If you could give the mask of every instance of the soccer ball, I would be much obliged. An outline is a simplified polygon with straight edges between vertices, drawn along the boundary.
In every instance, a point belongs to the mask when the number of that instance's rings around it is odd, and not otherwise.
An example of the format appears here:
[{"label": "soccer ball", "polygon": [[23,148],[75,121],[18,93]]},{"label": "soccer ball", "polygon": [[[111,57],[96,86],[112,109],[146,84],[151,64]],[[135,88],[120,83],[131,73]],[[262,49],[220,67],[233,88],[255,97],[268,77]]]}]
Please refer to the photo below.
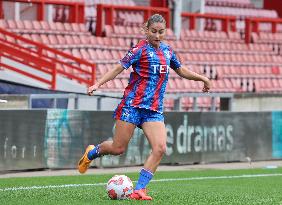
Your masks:
[{"label": "soccer ball", "polygon": [[106,188],[108,195],[111,199],[127,199],[133,191],[133,184],[130,178],[124,175],[115,175],[109,180],[106,186]]}]

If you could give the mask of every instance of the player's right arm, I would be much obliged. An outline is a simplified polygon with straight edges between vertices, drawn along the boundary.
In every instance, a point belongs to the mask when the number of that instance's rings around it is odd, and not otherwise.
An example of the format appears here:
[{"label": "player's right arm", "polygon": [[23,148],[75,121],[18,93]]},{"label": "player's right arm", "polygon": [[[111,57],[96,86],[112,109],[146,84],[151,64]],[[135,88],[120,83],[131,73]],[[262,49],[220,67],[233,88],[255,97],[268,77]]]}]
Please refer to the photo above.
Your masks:
[{"label": "player's right arm", "polygon": [[101,86],[107,82],[114,79],[117,75],[121,73],[124,69],[122,65],[118,64],[115,68],[109,71],[103,76],[93,85],[89,87],[88,86],[87,94],[91,96],[91,94],[92,96],[94,91],[95,91]]},{"label": "player's right arm", "polygon": [[93,95],[93,92],[97,90],[100,86],[109,81],[113,79],[125,69],[127,69],[133,64],[138,61],[141,55],[142,51],[143,50],[138,47],[139,46],[141,45],[137,45],[129,50],[125,56],[120,60],[119,65],[118,65],[112,70],[108,72],[99,80],[93,85],[89,87],[87,91],[88,95]]}]

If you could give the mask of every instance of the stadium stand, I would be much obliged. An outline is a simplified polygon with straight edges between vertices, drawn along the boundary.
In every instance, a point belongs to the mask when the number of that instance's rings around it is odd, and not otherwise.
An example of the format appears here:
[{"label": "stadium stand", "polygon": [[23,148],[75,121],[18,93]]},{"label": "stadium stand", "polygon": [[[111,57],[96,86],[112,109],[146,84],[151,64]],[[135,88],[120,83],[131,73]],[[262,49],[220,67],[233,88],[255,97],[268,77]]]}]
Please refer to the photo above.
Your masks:
[{"label": "stadium stand", "polygon": [[[244,19],[248,17],[255,17],[274,18],[278,18],[278,14],[275,10],[271,10],[255,8],[253,4],[252,4],[250,0],[242,0],[238,1],[232,0],[207,0],[205,6],[205,13],[211,14],[228,15],[236,16],[237,17],[236,24],[237,30],[243,30],[245,26],[245,24]],[[261,27],[265,30],[270,30],[270,25],[266,24],[262,24]],[[218,21],[213,21],[215,29],[221,28]]]},{"label": "stadium stand", "polygon": [[[251,43],[246,44],[242,26],[237,26],[227,31],[221,31],[221,20],[215,20],[217,24],[216,28],[212,29],[208,26],[205,31],[191,30],[187,28],[182,29],[180,38],[178,41],[171,28],[167,29],[167,42],[171,45],[184,65],[188,66],[193,71],[204,74],[213,80],[213,92],[224,93],[240,93],[244,92],[269,93],[282,92],[282,78],[281,74],[282,56],[280,49],[282,37],[281,33],[251,32]],[[90,63],[96,63],[96,78],[100,77],[122,58],[129,48],[140,40],[143,36],[141,29],[145,12],[133,11],[131,12],[127,10],[129,6],[135,6],[135,2],[130,0],[112,1],[86,0],[85,5],[85,14],[88,24],[64,22],[69,16],[62,18],[63,13],[67,13],[67,8],[60,6],[55,7],[54,22],[31,20],[0,19],[1,28],[48,47],[79,59],[83,59]],[[222,14],[234,15],[241,23],[243,18],[254,16],[276,18],[277,12],[269,10],[257,9],[247,0],[236,1],[232,0],[225,1],[221,0],[207,0],[205,8],[207,15]],[[99,3],[103,3],[119,6],[117,12],[114,12],[113,25],[103,25],[102,36],[95,36],[97,7]],[[172,72],[168,85],[168,93],[201,92],[201,83],[183,80]],[[102,90],[109,92],[121,92],[126,86],[130,70],[123,73],[116,79],[106,84]],[[77,69],[64,65],[58,64],[59,69],[64,70],[63,76],[78,75],[83,78],[85,74],[79,73]],[[190,96],[181,99],[182,108],[189,111],[193,108],[193,100]],[[204,97],[198,97],[199,110],[208,110],[211,102]],[[20,43],[18,39],[0,32],[0,38],[13,43]],[[175,105],[174,99],[166,99],[166,109],[172,110]],[[59,54],[50,51],[45,54],[50,58],[55,59]],[[33,49],[35,45],[24,43],[23,47]],[[217,109],[219,109],[219,98],[215,98]],[[89,73],[92,69],[86,66]],[[124,12],[122,5],[126,6]],[[71,61],[67,58],[66,62]]]},{"label": "stadium stand", "polygon": [[253,8],[253,4],[248,0],[206,0],[206,5],[213,6],[218,6],[231,7],[248,8]]}]

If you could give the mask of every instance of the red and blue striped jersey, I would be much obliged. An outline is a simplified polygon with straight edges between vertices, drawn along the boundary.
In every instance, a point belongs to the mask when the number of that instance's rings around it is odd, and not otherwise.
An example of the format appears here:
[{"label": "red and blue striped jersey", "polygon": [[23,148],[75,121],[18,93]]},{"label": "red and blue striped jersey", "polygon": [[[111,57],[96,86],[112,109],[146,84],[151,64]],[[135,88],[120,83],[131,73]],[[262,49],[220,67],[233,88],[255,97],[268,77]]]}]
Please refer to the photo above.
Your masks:
[{"label": "red and blue striped jersey", "polygon": [[120,64],[127,70],[131,65],[134,71],[131,72],[128,86],[125,89],[122,101],[119,105],[119,107],[127,106],[131,106],[143,108],[163,113],[163,101],[167,83],[168,82],[169,68],[176,69],[180,68],[181,65],[174,52],[167,44],[161,42],[159,49],[152,47],[147,40],[141,40],[136,46],[130,49],[124,58],[120,60]]}]

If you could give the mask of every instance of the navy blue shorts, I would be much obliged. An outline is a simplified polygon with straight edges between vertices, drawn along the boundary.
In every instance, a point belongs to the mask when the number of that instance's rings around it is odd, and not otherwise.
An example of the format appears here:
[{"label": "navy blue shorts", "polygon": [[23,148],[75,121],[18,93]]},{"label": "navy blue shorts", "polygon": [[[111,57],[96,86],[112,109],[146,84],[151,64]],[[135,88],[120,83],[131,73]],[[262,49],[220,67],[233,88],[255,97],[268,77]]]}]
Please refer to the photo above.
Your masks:
[{"label": "navy blue shorts", "polygon": [[141,125],[145,122],[153,122],[158,121],[163,122],[164,120],[163,114],[156,111],[151,110],[143,108],[134,107],[130,106],[126,106],[119,108],[119,107],[116,109],[113,115],[114,119],[119,120],[120,120],[131,123],[141,128]]}]

